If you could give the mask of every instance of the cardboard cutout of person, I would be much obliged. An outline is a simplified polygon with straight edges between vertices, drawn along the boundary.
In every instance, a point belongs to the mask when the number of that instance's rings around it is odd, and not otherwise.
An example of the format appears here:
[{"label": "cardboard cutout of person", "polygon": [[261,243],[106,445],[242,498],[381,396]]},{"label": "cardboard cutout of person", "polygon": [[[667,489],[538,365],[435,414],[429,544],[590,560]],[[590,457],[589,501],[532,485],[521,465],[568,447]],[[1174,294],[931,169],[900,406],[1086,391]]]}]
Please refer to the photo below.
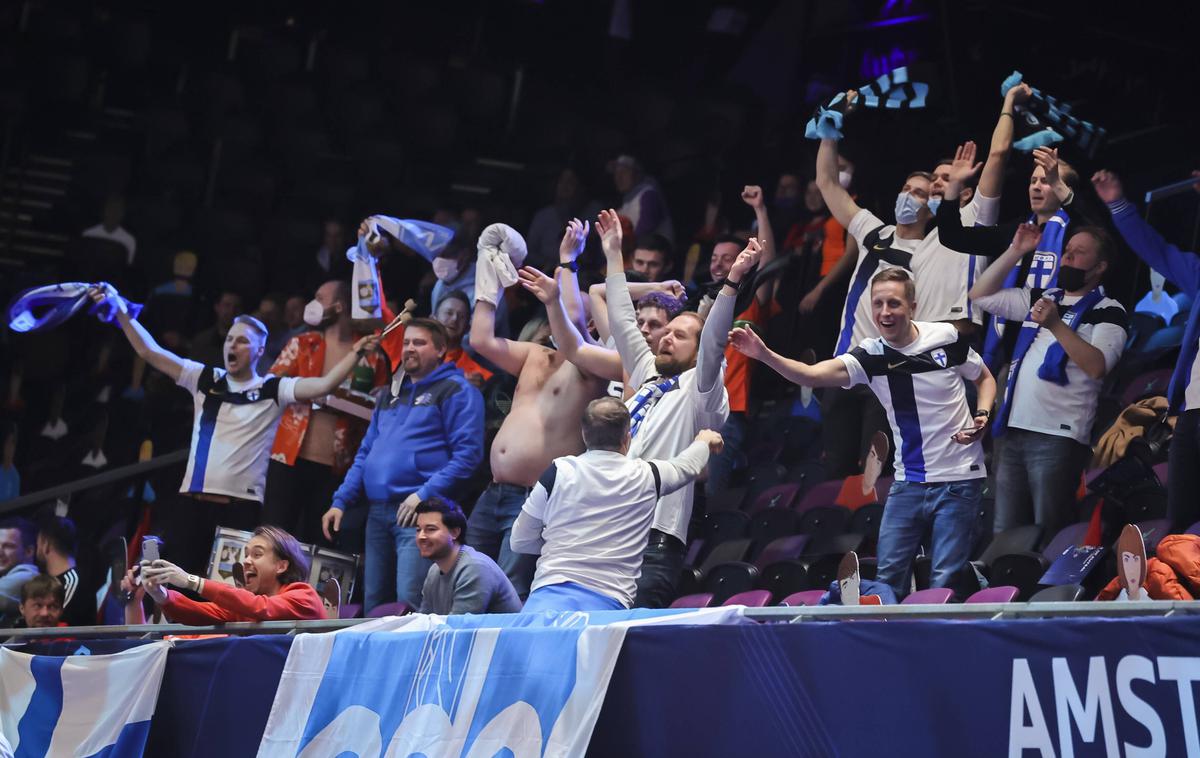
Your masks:
[{"label": "cardboard cutout of person", "polygon": [[1118,582],[1122,588],[1117,600],[1152,600],[1144,586],[1147,575],[1147,564],[1145,544],[1141,531],[1135,525],[1127,524],[1123,529],[1117,542]]}]

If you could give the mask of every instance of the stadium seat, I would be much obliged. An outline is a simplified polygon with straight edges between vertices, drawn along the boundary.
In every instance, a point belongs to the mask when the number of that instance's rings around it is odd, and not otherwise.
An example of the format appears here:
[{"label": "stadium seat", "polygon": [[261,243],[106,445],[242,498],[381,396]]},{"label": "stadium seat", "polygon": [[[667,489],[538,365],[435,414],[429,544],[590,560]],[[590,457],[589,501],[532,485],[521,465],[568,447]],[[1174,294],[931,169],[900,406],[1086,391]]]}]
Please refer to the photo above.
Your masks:
[{"label": "stadium seat", "polygon": [[817,606],[825,593],[825,590],[808,590],[794,593],[784,598],[779,605],[792,607],[803,606]]},{"label": "stadium seat", "polygon": [[1085,521],[1063,527],[1050,541],[1041,554],[1052,564],[1060,556],[1067,547],[1080,545],[1091,523]]},{"label": "stadium seat", "polygon": [[699,569],[694,567],[685,565],[681,570],[680,576],[676,586],[676,592],[681,595],[692,594],[700,591],[702,575]]},{"label": "stadium seat", "polygon": [[702,581],[702,591],[712,593],[714,604],[720,605],[730,596],[753,589],[758,577],[758,569],[750,563],[732,562],[713,566],[705,575]]},{"label": "stadium seat", "polygon": [[771,540],[762,550],[754,560],[755,565],[762,568],[778,561],[797,559],[801,556],[809,540],[808,535],[788,535]]},{"label": "stadium seat", "polygon": [[373,618],[379,618],[389,616],[399,616],[408,614],[413,610],[406,602],[392,602],[382,604],[377,606],[368,613],[366,617]]},{"label": "stadium seat", "polygon": [[1136,311],[1128,315],[1128,335],[1125,350],[1131,353],[1140,352],[1151,335],[1168,326],[1161,315],[1140,311]]},{"label": "stadium seat", "polygon": [[1019,591],[1017,587],[1009,586],[995,586],[979,590],[968,597],[964,603],[1008,603],[1013,601],[1017,595]]},{"label": "stadium seat", "polygon": [[769,590],[774,598],[782,598],[810,587],[806,563],[798,560],[784,560],[772,563],[760,569],[757,585],[759,589]]},{"label": "stadium seat", "polygon": [[342,604],[339,609],[339,619],[350,619],[360,617],[362,613],[362,604]]},{"label": "stadium seat", "polygon": [[797,520],[796,512],[783,508],[768,508],[754,513],[751,517],[746,534],[759,544],[764,544],[777,538],[796,534]]},{"label": "stadium seat", "polygon": [[846,509],[839,506],[818,506],[803,512],[797,528],[798,533],[810,535],[814,540],[843,533],[849,525],[851,520],[851,513]]},{"label": "stadium seat", "polygon": [[1197,521],[1187,528],[1184,533],[1192,535],[1200,536],[1200,521]]},{"label": "stadium seat", "polygon": [[1033,603],[1050,602],[1071,602],[1080,600],[1084,596],[1085,588],[1078,584],[1067,584],[1047,587],[1038,591],[1029,598],[1029,602]]},{"label": "stadium seat", "polygon": [[799,494],[801,485],[796,482],[777,484],[762,491],[753,501],[750,510],[753,514],[765,509],[791,509]]},{"label": "stadium seat", "polygon": [[1125,388],[1121,396],[1121,406],[1124,408],[1142,398],[1159,395],[1165,395],[1172,375],[1172,369],[1160,369],[1139,374]]},{"label": "stadium seat", "polygon": [[703,533],[704,538],[709,545],[714,547],[725,541],[745,537],[750,517],[742,511],[722,510],[707,513],[704,518]]},{"label": "stadium seat", "polygon": [[752,542],[749,538],[742,538],[723,542],[714,546],[700,567],[701,573],[706,576],[712,568],[722,564],[744,561],[748,553]]},{"label": "stadium seat", "polygon": [[842,480],[831,480],[816,484],[806,492],[795,507],[796,511],[802,514],[814,508],[834,506],[837,497],[842,487]]},{"label": "stadium seat", "polygon": [[873,553],[875,543],[878,538],[879,529],[884,509],[883,505],[876,503],[861,506],[854,511],[849,527],[849,531],[863,535],[867,544]]},{"label": "stadium seat", "polygon": [[915,591],[904,598],[901,604],[906,605],[933,604],[947,604],[953,595],[953,591],[947,588],[931,588],[929,589]]},{"label": "stadium seat", "polygon": [[860,550],[864,540],[863,535],[851,533],[816,536],[812,537],[804,550],[804,556],[811,558],[826,555],[842,556],[847,552]]},{"label": "stadium seat", "polygon": [[712,512],[722,510],[738,510],[742,509],[745,499],[746,490],[743,486],[736,488],[728,488],[712,495],[706,495],[706,512]]},{"label": "stadium seat", "polygon": [[859,558],[860,578],[864,580],[875,580],[877,577],[878,564],[877,566],[877,558],[872,556],[860,556]]},{"label": "stadium seat", "polygon": [[1147,555],[1153,555],[1156,551],[1157,546],[1163,537],[1171,532],[1171,524],[1170,519],[1154,519],[1136,522],[1136,525],[1142,533],[1147,553]]},{"label": "stadium seat", "polygon": [[710,593],[697,593],[679,597],[671,603],[670,608],[704,608],[709,606],[713,598]]},{"label": "stadium seat", "polygon": [[1011,585],[1019,588],[1018,600],[1028,600],[1039,588],[1039,582],[1049,565],[1041,554],[1032,552],[1021,552],[998,556],[990,565],[988,579],[994,585]]},{"label": "stadium seat", "polygon": [[767,605],[771,598],[771,594],[765,590],[749,590],[732,596],[719,605],[725,606],[732,606],[739,605],[749,607],[763,607]]},{"label": "stadium seat", "polygon": [[985,566],[990,566],[995,559],[1002,555],[1014,553],[1026,552],[1035,550],[1042,536],[1042,527],[1035,525],[1025,525],[1012,528],[995,535],[977,561]]}]

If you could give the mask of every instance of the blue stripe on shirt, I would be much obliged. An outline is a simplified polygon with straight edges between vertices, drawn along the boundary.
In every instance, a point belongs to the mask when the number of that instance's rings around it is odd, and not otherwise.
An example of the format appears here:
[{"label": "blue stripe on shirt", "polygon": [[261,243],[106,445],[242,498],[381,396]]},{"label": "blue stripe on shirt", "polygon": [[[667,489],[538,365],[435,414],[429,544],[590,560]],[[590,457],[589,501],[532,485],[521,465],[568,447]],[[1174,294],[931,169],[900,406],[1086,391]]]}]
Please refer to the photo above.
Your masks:
[{"label": "blue stripe on shirt", "polygon": [[217,419],[222,403],[221,395],[206,395],[203,405],[193,459],[193,467],[192,476],[188,492],[203,492],[207,462],[215,430]]},{"label": "blue stripe on shirt", "polygon": [[887,378],[893,410],[900,436],[899,444],[904,471],[904,481],[915,482],[926,482],[926,469],[923,454],[923,441],[919,417],[917,409],[912,374],[889,374]]}]

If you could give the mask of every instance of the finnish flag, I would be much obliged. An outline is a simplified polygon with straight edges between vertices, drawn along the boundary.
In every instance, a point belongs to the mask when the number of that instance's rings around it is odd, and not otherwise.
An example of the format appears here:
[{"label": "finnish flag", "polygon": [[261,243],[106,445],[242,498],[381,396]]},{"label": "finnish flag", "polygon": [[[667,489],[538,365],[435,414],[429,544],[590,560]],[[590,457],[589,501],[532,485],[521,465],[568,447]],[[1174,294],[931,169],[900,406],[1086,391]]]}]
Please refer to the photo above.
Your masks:
[{"label": "finnish flag", "polygon": [[0,648],[0,731],[11,747],[12,755],[31,758],[58,756],[121,758],[143,755],[171,643],[159,641],[110,655],[38,656]]}]

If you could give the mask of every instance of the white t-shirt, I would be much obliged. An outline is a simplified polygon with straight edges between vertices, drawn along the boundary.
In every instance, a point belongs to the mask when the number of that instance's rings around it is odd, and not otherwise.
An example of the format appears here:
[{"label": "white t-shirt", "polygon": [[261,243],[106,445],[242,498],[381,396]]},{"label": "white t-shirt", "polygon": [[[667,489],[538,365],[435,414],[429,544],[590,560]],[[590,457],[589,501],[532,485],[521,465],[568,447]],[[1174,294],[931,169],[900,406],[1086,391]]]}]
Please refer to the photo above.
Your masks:
[{"label": "white t-shirt", "polygon": [[194,394],[194,422],[187,467],[180,492],[216,494],[262,502],[269,455],[283,408],[296,401],[294,393],[297,378],[258,377],[250,382],[229,381],[223,368],[207,367],[195,361],[186,360],[177,384]]},{"label": "white t-shirt", "polygon": [[974,425],[967,401],[963,380],[976,381],[983,371],[983,361],[951,324],[915,321],[918,338],[902,348],[896,348],[880,337],[862,341],[858,347],[838,357],[846,366],[851,377],[845,388],[866,383],[883,404],[893,431],[895,479],[899,481],[934,483],[982,478],[986,476],[981,441],[962,446],[951,438],[957,433]]},{"label": "white t-shirt", "polygon": [[[858,258],[843,311],[835,355],[843,353],[864,340],[880,336],[872,318],[870,303],[870,280],[880,271],[897,266],[905,268],[912,273],[916,287],[917,305],[916,319],[924,321],[948,321],[969,318],[982,324],[982,315],[970,306],[967,293],[986,265],[986,257],[961,254],[942,245],[936,227],[920,239],[900,239],[895,236],[895,224],[886,224],[867,209],[861,209],[851,221],[847,231],[858,241]],[[977,195],[960,210],[962,224],[995,224],[999,200]]]},{"label": "white t-shirt", "polygon": [[136,240],[127,230],[119,226],[110,232],[102,224],[98,224],[83,231],[81,236],[87,238],[97,238],[110,240],[122,245],[127,250],[127,265],[132,265],[135,257],[136,249]]},{"label": "white t-shirt", "polygon": [[[1098,396],[1104,379],[1093,379],[1069,358],[1066,364],[1067,385],[1063,386],[1040,378],[1038,372],[1049,349],[1058,341],[1048,329],[1039,329],[1019,368],[1008,423],[1009,427],[1070,438],[1089,445]],[[1075,333],[1103,353],[1107,372],[1112,370],[1122,354],[1127,337],[1124,307],[1116,301],[1106,297],[1100,299],[1083,319]],[[1000,317],[1023,324],[1031,306],[1031,290],[1026,287],[1004,289],[976,301],[979,306]],[[1061,313],[1079,300],[1081,296],[1064,296],[1059,308]]]},{"label": "white t-shirt", "polygon": [[[660,491],[664,496],[693,481],[707,463],[708,451],[704,443],[695,442],[670,461],[652,461],[660,476],[657,487],[651,462],[632,458],[614,452],[597,450],[556,459],[535,485],[522,509],[524,513],[543,523],[541,551],[531,589],[572,581],[612,598],[628,607],[632,606],[642,559]],[[537,540],[537,535],[528,532],[527,523],[518,519],[511,533],[514,547]]]},{"label": "white t-shirt", "polygon": [[1197,356],[1191,367],[1189,382],[1184,392],[1184,406],[1183,410],[1191,410],[1196,408],[1200,408],[1200,346],[1198,346]]}]

